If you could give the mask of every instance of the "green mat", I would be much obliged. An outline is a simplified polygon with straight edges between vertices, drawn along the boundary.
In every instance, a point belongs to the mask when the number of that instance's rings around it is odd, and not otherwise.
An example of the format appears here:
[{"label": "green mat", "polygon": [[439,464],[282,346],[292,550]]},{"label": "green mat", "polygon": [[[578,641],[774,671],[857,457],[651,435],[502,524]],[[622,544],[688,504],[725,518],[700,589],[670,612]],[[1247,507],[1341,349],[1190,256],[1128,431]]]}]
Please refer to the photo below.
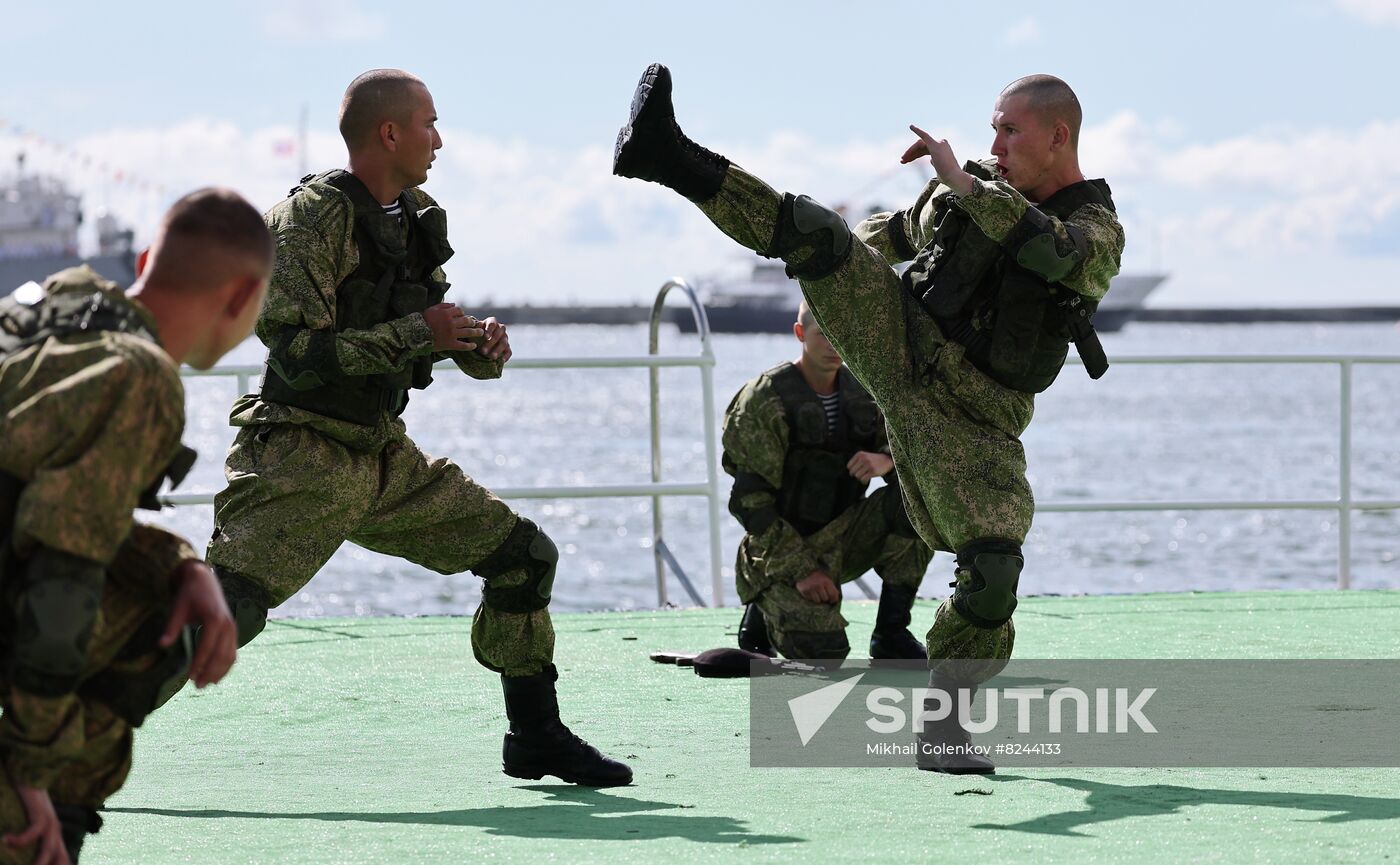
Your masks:
[{"label": "green mat", "polygon": [[[272,622],[224,685],[200,693],[188,689],[139,731],[135,767],[129,785],[110,802],[106,828],[86,848],[83,863],[144,863],[775,862],[1027,861],[1032,862],[1382,862],[1400,852],[1400,773],[1395,770],[1016,770],[990,778],[957,778],[903,769],[750,769],[746,680],[701,680],[687,670],[650,663],[647,653],[659,649],[695,650],[731,643],[739,613],[728,609],[558,615],[556,620],[563,717],[586,739],[633,764],[636,784],[604,791],[509,779],[499,769],[503,713],[498,679],[471,661],[467,618],[288,620]],[[1400,651],[1400,592],[1316,592],[1029,598],[1018,611],[1018,657],[1345,658],[1395,657]],[[852,646],[864,646],[875,614],[874,603],[848,603]],[[920,602],[914,621],[926,627],[935,605]]]}]

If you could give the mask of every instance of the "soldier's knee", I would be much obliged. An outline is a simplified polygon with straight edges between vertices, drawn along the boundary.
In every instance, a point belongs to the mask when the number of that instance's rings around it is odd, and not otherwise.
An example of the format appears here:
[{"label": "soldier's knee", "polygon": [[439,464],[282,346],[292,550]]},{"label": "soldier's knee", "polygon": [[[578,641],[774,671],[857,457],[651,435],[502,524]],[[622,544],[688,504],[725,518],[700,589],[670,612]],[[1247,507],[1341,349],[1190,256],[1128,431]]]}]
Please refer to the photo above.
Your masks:
[{"label": "soldier's knee", "polygon": [[1024,561],[1020,545],[1012,540],[997,538],[979,538],[964,545],[957,553],[956,581],[952,602],[958,613],[978,627],[990,629],[998,628],[1010,619],[1018,603],[1016,592]]},{"label": "soldier's knee", "polygon": [[781,258],[788,262],[787,272],[790,277],[809,280],[821,279],[836,271],[851,255],[852,236],[849,228],[839,214],[804,195],[796,196],[784,194],[773,239],[763,254],[768,257]]},{"label": "soldier's knee", "polygon": [[[483,590],[483,603],[494,610],[510,613],[526,613],[545,608],[549,604],[559,556],[558,549],[551,539],[529,519],[519,518],[504,542],[471,570],[487,582]],[[525,581],[513,586],[493,585],[493,580],[509,573],[523,570],[526,575]]]},{"label": "soldier's knee", "polygon": [[783,633],[777,645],[783,656],[792,659],[821,659],[838,660],[846,658],[850,651],[850,646],[844,629],[836,631],[788,631]]},{"label": "soldier's knee", "polygon": [[236,625],[238,646],[243,647],[261,633],[266,623],[270,602],[267,591],[252,579],[232,570],[216,565],[214,569],[223,588],[225,597]]}]

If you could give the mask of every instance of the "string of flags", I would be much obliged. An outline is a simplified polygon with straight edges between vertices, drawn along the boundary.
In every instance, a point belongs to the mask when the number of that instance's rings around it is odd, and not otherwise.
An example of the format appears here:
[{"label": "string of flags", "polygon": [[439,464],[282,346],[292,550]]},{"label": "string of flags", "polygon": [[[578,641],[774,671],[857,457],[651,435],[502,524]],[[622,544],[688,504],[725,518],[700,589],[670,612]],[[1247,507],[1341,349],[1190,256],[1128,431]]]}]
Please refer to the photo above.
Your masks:
[{"label": "string of flags", "polygon": [[0,133],[7,133],[23,140],[25,144],[53,154],[68,161],[71,165],[96,172],[115,183],[132,188],[164,196],[167,190],[164,184],[147,178],[98,157],[80,151],[67,145],[49,138],[16,122],[0,117]]}]

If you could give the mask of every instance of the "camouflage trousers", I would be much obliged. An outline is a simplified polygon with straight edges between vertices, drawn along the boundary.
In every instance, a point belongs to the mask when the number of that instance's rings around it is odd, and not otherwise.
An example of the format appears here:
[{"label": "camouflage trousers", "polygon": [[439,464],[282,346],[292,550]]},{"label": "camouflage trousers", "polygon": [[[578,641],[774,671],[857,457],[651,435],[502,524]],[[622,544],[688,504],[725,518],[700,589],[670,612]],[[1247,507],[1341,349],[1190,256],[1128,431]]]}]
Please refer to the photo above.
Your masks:
[{"label": "camouflage trousers", "polygon": [[[520,517],[448,459],[427,456],[406,436],[397,437],[376,452],[357,451],[301,424],[275,424],[242,427],[225,461],[228,487],[215,497],[215,531],[206,556],[210,563],[237,572],[265,589],[274,608],[305,586],[346,540],[374,551],[402,558],[445,575],[471,570],[502,545]],[[472,643],[476,658],[487,668],[513,676],[535,676],[553,661],[554,632],[547,608],[527,613],[503,612],[482,604],[473,616]],[[492,577],[491,586],[509,588],[523,584],[529,576],[523,567]]]},{"label": "camouflage trousers", "polygon": [[[818,280],[801,280],[802,291],[823,332],[885,414],[892,452],[910,520],[930,548],[954,552],[977,538],[1002,538],[1021,544],[1030,528],[1034,507],[1020,436],[1033,414],[1033,397],[995,383],[964,358],[961,345],[946,341],[932,320],[909,300],[897,275],[876,250],[852,236],[850,257],[833,273]],[[782,197],[763,182],[731,164],[719,193],[699,205],[705,215],[730,237],[753,251],[766,250],[774,235]],[[994,630],[977,627],[967,621],[945,599],[927,636],[930,659],[1009,659],[1015,638],[1011,621]]]},{"label": "camouflage trousers", "polygon": [[[0,724],[17,711],[33,724],[37,718],[43,730],[25,730],[30,740],[42,739],[61,750],[68,761],[48,788],[52,802],[98,809],[123,786],[132,765],[133,726],[118,715],[103,701],[84,694],[85,686],[102,673],[140,673],[158,662],[166,655],[154,644],[169,615],[169,604],[126,587],[121,566],[115,566],[109,571],[98,618],[89,646],[89,660],[78,695],[54,698],[42,697],[11,687],[3,675],[4,662],[0,658]],[[0,775],[0,835],[24,830],[30,821],[10,778]],[[0,843],[0,865],[24,865],[32,860],[34,848],[16,849]]]},{"label": "camouflage trousers", "polygon": [[[846,584],[873,568],[885,584],[918,589],[934,553],[919,539],[895,534],[888,498],[899,495],[897,486],[884,486],[858,502],[821,529],[803,539],[837,584]],[[826,652],[813,653],[814,647],[841,644],[849,648],[845,633],[848,621],[842,616],[839,603],[829,604],[810,601],[800,595],[793,582],[808,575],[778,575],[766,573],[763,558],[755,553],[753,536],[746,536],[740,545],[736,565],[738,595],[744,603],[757,603],[764,616],[770,641],[786,658],[829,657]]]}]

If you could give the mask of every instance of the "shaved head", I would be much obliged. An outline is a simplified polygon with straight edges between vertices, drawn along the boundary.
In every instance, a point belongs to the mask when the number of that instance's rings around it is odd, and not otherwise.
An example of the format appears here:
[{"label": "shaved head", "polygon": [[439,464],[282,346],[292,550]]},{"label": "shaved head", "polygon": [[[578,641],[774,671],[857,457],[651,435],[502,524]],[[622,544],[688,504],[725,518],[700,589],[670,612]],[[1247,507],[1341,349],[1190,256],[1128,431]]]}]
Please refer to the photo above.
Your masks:
[{"label": "shaved head", "polygon": [[804,329],[812,327],[816,324],[815,319],[805,299],[799,303],[797,323],[801,325]]},{"label": "shaved head", "polygon": [[381,125],[386,121],[407,124],[416,105],[419,91],[426,92],[426,87],[418,77],[399,69],[374,69],[361,74],[349,84],[342,99],[339,114],[339,130],[347,146],[352,152],[374,140]]},{"label": "shaved head", "polygon": [[203,291],[217,289],[232,280],[248,277],[264,280],[271,271],[275,255],[275,242],[258,211],[234,190],[207,186],[186,195],[174,204],[165,215],[152,244],[145,273],[151,283],[184,291]]},{"label": "shaved head", "polygon": [[1049,126],[1062,121],[1069,129],[1071,147],[1077,150],[1082,118],[1082,109],[1074,92],[1062,79],[1046,74],[1037,74],[1024,77],[1012,82],[1001,92],[1001,99],[1008,99],[1015,96],[1025,96],[1032,110]]}]

